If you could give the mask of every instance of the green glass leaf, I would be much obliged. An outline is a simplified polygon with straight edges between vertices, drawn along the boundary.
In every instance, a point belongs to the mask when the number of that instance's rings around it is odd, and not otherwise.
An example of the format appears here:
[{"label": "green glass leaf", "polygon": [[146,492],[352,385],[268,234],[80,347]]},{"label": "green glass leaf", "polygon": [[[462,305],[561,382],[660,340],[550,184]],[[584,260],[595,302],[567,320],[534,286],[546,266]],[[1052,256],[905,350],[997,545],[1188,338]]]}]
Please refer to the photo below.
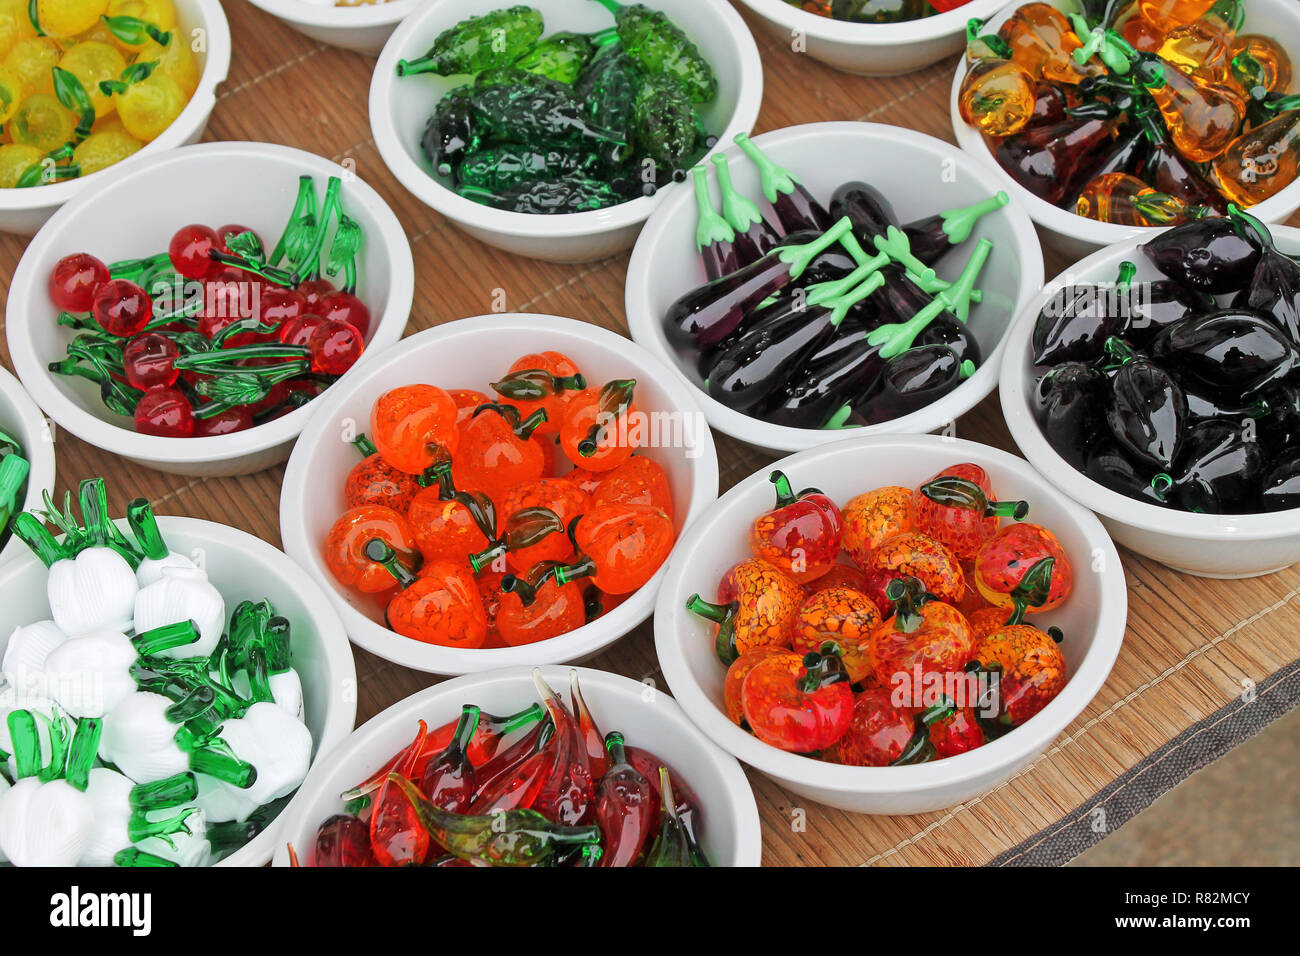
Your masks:
[{"label": "green glass leaf", "polygon": [[218,377],[200,381],[195,386],[196,392],[203,397],[213,401],[234,405],[251,404],[266,399],[271,387],[264,378],[252,373],[241,372],[222,375]]},{"label": "green glass leaf", "polygon": [[362,240],[362,232],[358,222],[345,214],[340,214],[340,220],[331,244],[327,260],[326,271],[328,275],[334,276],[350,262],[354,260],[360,248]]},{"label": "green glass leaf", "polygon": [[226,242],[227,248],[233,253],[244,257],[259,264],[265,260],[265,251],[260,239],[256,233],[251,231],[244,231],[227,237]]},{"label": "green glass leaf", "polygon": [[169,33],[161,30],[139,18],[131,16],[110,16],[102,15],[100,19],[117,39],[132,47],[140,46],[148,39],[152,39],[162,46],[168,46],[171,37]]}]

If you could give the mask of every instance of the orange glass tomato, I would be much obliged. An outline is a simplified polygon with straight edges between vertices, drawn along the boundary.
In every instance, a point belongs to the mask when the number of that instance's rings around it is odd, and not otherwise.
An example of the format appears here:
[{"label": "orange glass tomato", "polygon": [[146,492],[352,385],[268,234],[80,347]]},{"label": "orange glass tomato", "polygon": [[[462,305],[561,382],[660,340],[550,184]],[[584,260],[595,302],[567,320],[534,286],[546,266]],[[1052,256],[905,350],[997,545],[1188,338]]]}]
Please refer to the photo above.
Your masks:
[{"label": "orange glass tomato", "polygon": [[497,618],[497,628],[503,641],[511,647],[534,643],[564,634],[583,626],[586,622],[585,602],[579,583],[560,584],[555,575],[556,563],[541,563],[525,577],[506,575],[502,583],[503,593]]},{"label": "orange glass tomato", "polygon": [[482,491],[494,501],[501,501],[516,486],[543,477],[544,455],[540,446],[530,440],[533,431],[542,420],[544,412],[538,412],[528,419],[521,420],[513,406],[489,404],[478,408],[460,430],[459,448],[453,459],[452,472],[456,487],[462,490]]},{"label": "orange glass tomato", "polygon": [[368,505],[350,509],[337,518],[327,535],[324,547],[324,557],[328,568],[339,582],[367,593],[376,593],[392,588],[392,575],[366,555],[366,545],[370,540],[378,538],[390,546],[403,561],[412,562],[418,557],[411,529],[406,519],[393,509],[376,505]]},{"label": "orange glass tomato", "polygon": [[784,655],[775,655],[757,663],[744,680],[741,691],[741,701],[744,717],[754,735],[774,747],[791,752],[808,753],[824,750],[837,742],[847,729],[854,713],[854,700],[847,675],[832,648],[825,653],[811,653],[795,662]]},{"label": "orange glass tomato", "polygon": [[472,415],[476,408],[482,405],[491,403],[492,399],[484,393],[473,389],[449,389],[446,393],[452,398],[457,410],[456,424],[459,429]]},{"label": "orange glass tomato", "polygon": [[604,478],[591,496],[592,504],[597,505],[626,503],[650,505],[660,508],[672,519],[674,515],[673,500],[668,478],[662,467],[652,459],[642,455],[633,455],[622,464],[604,474]]},{"label": "orange glass tomato", "polygon": [[974,642],[969,623],[957,609],[941,601],[927,599],[924,585],[917,578],[900,578],[890,584],[888,594],[895,603],[895,614],[877,627],[871,636],[869,658],[876,679],[886,688],[910,684],[913,700],[920,701],[924,688],[916,685],[918,675],[922,679],[935,675],[946,682],[948,675],[960,675],[972,657]]},{"label": "orange glass tomato", "polygon": [[776,507],[756,518],[751,526],[749,538],[751,549],[755,556],[777,567],[797,583],[805,584],[828,572],[837,563],[843,529],[842,515],[833,501],[817,489],[807,489],[795,495],[785,474],[775,470],[769,477],[776,490]]},{"label": "orange glass tomato", "polygon": [[972,463],[959,463],[946,468],[919,486],[912,495],[912,509],[914,529],[943,544],[962,562],[972,561],[980,547],[997,532],[1002,516],[1022,520],[1028,513],[1028,503],[1024,501],[999,502],[994,499],[990,478],[982,467]]},{"label": "orange glass tomato", "polygon": [[1018,624],[1024,615],[1048,611],[1060,606],[1068,596],[1072,587],[1073,573],[1069,560],[1055,536],[1039,525],[1026,523],[1006,526],[984,544],[976,556],[974,570],[975,586],[990,604],[1011,609],[1013,616],[1008,623]]},{"label": "orange glass tomato", "polygon": [[911,712],[892,703],[890,691],[883,689],[871,689],[859,694],[855,700],[850,721],[845,731],[835,745],[835,755],[839,763],[848,766],[889,766],[902,758],[915,734],[915,720]]},{"label": "orange glass tomato", "polygon": [[842,586],[816,592],[801,604],[792,633],[792,650],[801,654],[818,651],[828,642],[835,645],[851,682],[856,684],[872,673],[869,651],[872,634],[881,622],[881,616],[869,598],[857,591]]},{"label": "orange glass tomato", "polygon": [[366,457],[351,470],[345,483],[344,496],[347,507],[351,508],[367,505],[381,505],[405,515],[420,488],[413,476],[394,468],[380,456],[374,446],[365,435],[361,435],[353,443]]},{"label": "orange glass tomato", "polygon": [[724,707],[730,719],[735,723],[743,726],[744,720],[741,693],[744,681],[757,664],[773,656],[784,656],[790,666],[802,664],[802,654],[796,654],[789,650],[778,646],[764,645],[739,656],[728,668],[724,682]]},{"label": "orange glass tomato", "polygon": [[489,539],[482,529],[494,527],[495,521],[491,502],[481,495],[456,491],[449,472],[450,463],[442,462],[430,469],[438,483],[424,488],[415,497],[408,512],[408,519],[417,547],[426,561],[442,559],[464,566],[469,556],[488,547]]},{"label": "orange glass tomato", "polygon": [[500,586],[505,574],[490,570],[485,570],[475,575],[475,581],[484,609],[488,632],[488,642],[492,641],[494,637],[498,637],[496,629],[496,622],[503,593]]},{"label": "orange glass tomato", "polygon": [[848,564],[836,563],[828,572],[804,586],[806,594],[811,595],[831,588],[840,587],[850,588],[865,595],[870,585],[866,574],[858,568]]},{"label": "orange glass tomato", "polygon": [[1006,608],[989,606],[966,615],[976,644],[984,637],[1003,627],[1006,623],[1008,612]]},{"label": "orange glass tomato", "polygon": [[842,547],[859,566],[865,568],[869,562],[870,553],[887,538],[913,529],[911,513],[912,489],[897,486],[886,486],[855,496],[844,506]]},{"label": "orange glass tomato", "polygon": [[426,643],[455,648],[470,649],[481,647],[487,638],[487,620],[477,583],[467,567],[443,559],[424,564],[418,576],[397,557],[391,548],[378,538],[367,543],[367,556],[395,580],[401,589],[388,604],[386,618],[389,627],[403,636]]},{"label": "orange glass tomato", "polygon": [[884,571],[898,578],[912,576],[920,579],[928,592],[940,600],[951,603],[960,602],[965,590],[965,575],[956,557],[939,542],[918,532],[905,532],[886,539],[872,552],[865,571]]},{"label": "orange glass tomato", "polygon": [[986,669],[996,665],[1002,669],[998,684],[999,704],[999,722],[1017,727],[1037,713],[1059,694],[1066,682],[1066,663],[1054,637],[1048,633],[1030,625],[1016,624],[1003,627],[984,637],[975,647],[974,657]]},{"label": "orange glass tomato", "polygon": [[457,409],[455,402],[446,392],[436,386],[420,384],[399,387],[381,395],[372,406],[370,418],[370,436],[382,457],[393,467],[411,474],[421,474],[438,460],[454,456],[459,444],[459,433],[456,427]]},{"label": "orange glass tomato", "polygon": [[719,584],[716,603],[704,602],[698,594],[691,595],[686,604],[688,610],[718,625],[715,637],[715,651],[723,664],[730,664],[739,656],[764,646],[790,647],[793,627],[805,594],[798,584],[771,565],[757,559],[747,559],[730,568]]},{"label": "orange glass tomato", "polygon": [[[543,478],[517,486],[498,502],[498,537],[506,538],[512,517],[529,509],[544,508],[555,515],[558,531],[547,534],[531,546],[507,548],[505,555],[510,568],[517,574],[522,574],[544,561],[567,561],[574,556],[573,546],[565,531],[573,520],[589,509],[591,503],[588,495],[571,482],[556,478]],[[516,535],[522,529],[515,528]]]},{"label": "orange glass tomato", "polygon": [[970,708],[947,708],[927,721],[928,735],[937,757],[942,758],[952,756],[969,751],[983,745],[986,741],[986,736],[977,719],[974,710]]},{"label": "orange glass tomato", "polygon": [[587,383],[574,362],[562,353],[553,350],[522,356],[512,364],[506,376],[490,385],[503,403],[515,406],[522,417],[526,418],[540,408],[547,410],[547,419],[538,429],[539,434],[557,434],[564,419],[568,404],[576,394],[587,388]]},{"label": "orange glass tomato", "polygon": [[574,484],[589,495],[594,494],[599,485],[609,472],[590,471],[581,467],[575,467],[570,472],[563,476],[564,479]]},{"label": "orange glass tomato", "polygon": [[675,534],[672,522],[661,509],[645,505],[607,505],[593,508],[581,517],[572,531],[580,555],[576,563],[557,570],[555,575],[563,583],[590,576],[598,588],[608,593],[623,594],[637,590],[652,578],[672,550]]},{"label": "orange glass tomato", "polygon": [[613,380],[598,388],[588,388],[570,398],[566,406],[560,430],[561,449],[573,464],[593,472],[609,471],[626,461],[640,443],[639,411],[634,402],[635,379]]}]

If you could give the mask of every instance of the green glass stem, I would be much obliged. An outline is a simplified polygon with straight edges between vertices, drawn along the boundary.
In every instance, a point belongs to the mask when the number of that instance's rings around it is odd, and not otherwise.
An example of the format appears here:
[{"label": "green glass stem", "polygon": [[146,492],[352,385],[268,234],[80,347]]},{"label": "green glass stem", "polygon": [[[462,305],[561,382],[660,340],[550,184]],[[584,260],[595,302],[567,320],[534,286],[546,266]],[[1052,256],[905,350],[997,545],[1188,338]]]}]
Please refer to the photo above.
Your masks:
[{"label": "green glass stem", "polygon": [[594,576],[598,571],[596,563],[590,556],[582,555],[577,562],[571,565],[555,568],[554,573],[557,584],[563,586],[573,581],[588,577]]},{"label": "green glass stem", "polygon": [[97,760],[99,743],[102,731],[102,718],[80,717],[77,723],[75,732],[68,750],[64,776],[68,783],[75,788],[84,792],[88,782],[89,772]]},{"label": "green glass stem", "polygon": [[368,541],[365,546],[364,551],[367,558],[383,566],[393,577],[400,587],[404,589],[410,587],[417,579],[415,573],[402,562],[398,558],[394,549],[382,540],[376,538]]},{"label": "green glass stem", "polygon": [[138,277],[163,265],[170,263],[169,253],[163,252],[148,257],[124,260],[120,260],[109,265],[109,271],[110,277],[116,279],[120,278],[135,281]]},{"label": "green glass stem", "polygon": [[48,569],[56,562],[67,558],[64,548],[54,538],[35,515],[27,511],[14,516],[10,529],[14,536],[22,540]]},{"label": "green glass stem", "polygon": [[133,812],[128,820],[127,829],[132,843],[153,837],[159,838],[174,848],[169,836],[183,832],[187,834],[192,833],[187,822],[195,814],[201,812],[198,807],[189,807],[168,818],[153,820],[143,811]]},{"label": "green glass stem", "polygon": [[[12,512],[17,503],[18,496],[26,481],[30,470],[30,465],[27,459],[17,454],[6,454],[0,461],[0,511]],[[4,523],[0,523],[1,530]]]},{"label": "green glass stem", "polygon": [[119,867],[142,868],[166,868],[179,867],[179,864],[135,847],[130,847],[117,852],[114,856],[114,864]]},{"label": "green glass stem", "polygon": [[194,643],[199,637],[194,621],[186,621],[160,626],[138,634],[131,638],[131,642],[140,656],[151,656],[168,649]]},{"label": "green glass stem", "polygon": [[289,218],[275,246],[266,260],[267,265],[276,266],[285,256],[289,240],[304,226],[304,220],[309,217],[314,220],[316,212],[316,195],[314,178],[309,175],[300,175],[298,192]]},{"label": "green glass stem", "polygon": [[710,158],[715,167],[721,196],[722,215],[737,235],[745,235],[753,226],[763,222],[762,214],[754,203],[736,190],[732,178],[728,159],[725,154],[717,153]]},{"label": "green glass stem", "polygon": [[7,723],[12,743],[16,780],[39,775],[42,769],[41,747],[38,729],[35,718],[31,711],[24,709],[19,709],[10,712],[7,717]]},{"label": "green glass stem", "polygon": [[603,386],[599,394],[597,403],[598,421],[589,429],[588,433],[577,445],[580,457],[589,458],[595,454],[606,434],[606,425],[601,419],[607,420],[620,418],[626,415],[633,400],[636,383],[635,379],[612,380]]},{"label": "green glass stem", "polygon": [[789,195],[794,193],[798,180],[793,173],[777,164],[758,147],[747,134],[742,132],[734,136],[734,141],[759,170],[761,188],[768,203],[775,203],[780,195]]},{"label": "green glass stem", "polygon": [[501,396],[514,401],[529,402],[541,401],[566,391],[581,391],[587,387],[586,378],[580,373],[569,376],[557,376],[545,369],[522,369],[509,374],[498,381],[490,383],[490,387]]},{"label": "green glass stem", "polygon": [[734,601],[726,605],[721,605],[705,601],[696,592],[687,599],[685,606],[688,611],[717,625],[718,629],[715,639],[715,654],[723,664],[730,665],[739,655],[734,640],[734,621],[739,609],[739,603]]},{"label": "green glass stem", "polygon": [[320,255],[332,218],[342,215],[339,197],[342,184],[340,177],[330,176],[311,245],[300,258],[292,260],[293,275],[306,279],[318,278],[320,271]]},{"label": "green glass stem", "polygon": [[913,633],[923,625],[923,617],[919,610],[926,597],[924,585],[917,577],[896,578],[890,582],[886,589],[886,598],[894,603],[895,629],[904,633]]},{"label": "green glass stem", "polygon": [[[852,221],[846,216],[835,223],[821,236],[807,243],[782,247],[776,253],[777,259],[789,266],[788,271],[792,278],[798,279],[811,262],[837,241],[844,243],[846,249],[850,248],[846,239],[851,240]],[[858,253],[863,251],[858,246]],[[862,258],[867,258],[863,253]]]},{"label": "green glass stem", "polygon": [[136,542],[137,547],[144,557],[153,560],[161,560],[167,558],[170,552],[160,532],[152,507],[146,498],[135,498],[126,507],[126,517]]},{"label": "green glass stem", "polygon": [[693,184],[697,207],[696,247],[699,253],[710,246],[721,243],[730,243],[735,241],[735,232],[726,219],[715,210],[709,191],[707,172],[704,166],[697,166],[692,170]]},{"label": "green glass stem", "polygon": [[128,799],[129,805],[133,811],[145,812],[169,808],[193,801],[197,798],[198,788],[196,779],[192,771],[183,771],[170,777],[147,783],[137,784],[131,789]]},{"label": "green glass stem", "polygon": [[1010,201],[1009,193],[1001,191],[992,196],[969,206],[943,211],[940,215],[943,222],[942,229],[952,245],[964,243],[970,238],[975,226],[982,217],[1007,205]]},{"label": "green glass stem", "polygon": [[351,443],[365,459],[378,453],[376,447],[366,434],[362,433],[357,436]]}]

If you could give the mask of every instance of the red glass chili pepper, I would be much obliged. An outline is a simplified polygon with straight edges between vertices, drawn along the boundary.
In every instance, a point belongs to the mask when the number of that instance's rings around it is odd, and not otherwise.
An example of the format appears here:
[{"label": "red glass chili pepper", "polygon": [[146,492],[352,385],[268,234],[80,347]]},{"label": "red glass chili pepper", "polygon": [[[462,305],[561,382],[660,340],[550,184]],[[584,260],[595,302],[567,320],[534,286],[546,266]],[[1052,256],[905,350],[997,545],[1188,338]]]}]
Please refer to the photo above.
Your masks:
[{"label": "red glass chili pepper", "polygon": [[[429,834],[420,823],[418,815],[400,790],[386,778],[381,784],[372,806],[369,826],[370,842],[376,862],[382,866],[418,865],[424,862],[430,848]],[[414,770],[414,758],[421,748],[428,727],[421,719],[418,737],[394,771],[409,779]]]},{"label": "red glass chili pepper", "polygon": [[214,415],[196,419],[193,434],[197,437],[205,437],[230,434],[253,427],[255,423],[253,411],[247,406],[241,405],[223,410]]},{"label": "red glass chili pepper", "polygon": [[763,646],[789,647],[795,621],[804,596],[801,588],[775,567],[757,559],[747,559],[730,568],[719,582],[716,604],[703,601],[696,593],[685,602],[687,610],[719,625],[715,637],[715,652],[722,662],[729,665],[739,656]]},{"label": "red glass chili pepper", "polygon": [[371,847],[368,826],[356,817],[348,814],[335,814],[324,821],[317,830],[310,865],[314,867],[372,867],[377,865]]},{"label": "red glass chili pepper", "polygon": [[513,406],[490,403],[478,407],[460,430],[459,447],[453,458],[453,474],[457,488],[484,492],[495,501],[501,500],[518,485],[543,478],[544,456],[541,447],[530,440],[533,431],[544,420],[545,412],[540,410],[527,419],[521,420]]},{"label": "red glass chili pepper", "polygon": [[[516,772],[526,761],[544,745],[543,734],[549,735],[550,721],[538,719],[528,731],[491,758],[480,765],[476,765],[475,774],[480,793],[486,793],[493,789],[501,779]],[[537,704],[539,710],[544,710]]]},{"label": "red glass chili pepper", "polygon": [[944,546],[937,541],[918,532],[905,532],[886,539],[871,553],[865,570],[886,572],[896,578],[917,577],[923,582],[926,591],[942,601],[956,604],[966,591],[965,574],[957,558]]},{"label": "red glass chili pepper", "polygon": [[539,565],[524,578],[507,573],[500,584],[503,594],[497,616],[497,629],[502,640],[509,646],[519,646],[549,639],[577,629],[586,623],[585,601],[578,584],[559,584],[556,575],[557,564],[548,562]]},{"label": "red glass chili pepper", "polygon": [[407,512],[415,542],[425,561],[445,560],[463,566],[469,556],[487,547],[490,539],[488,533],[495,529],[496,517],[491,501],[482,495],[469,492],[457,491],[453,483],[451,462],[443,461],[433,466],[426,474],[436,482],[418,491]]},{"label": "red glass chili pepper", "polygon": [[770,657],[784,655],[790,665],[802,663],[802,655],[782,647],[771,645],[763,645],[742,654],[734,660],[728,668],[724,682],[724,707],[730,719],[738,725],[744,726],[744,716],[741,698],[741,692],[744,681],[756,665]]},{"label": "red glass chili pepper", "polygon": [[572,464],[594,472],[609,471],[626,461],[640,443],[641,436],[636,425],[640,419],[640,413],[634,402],[635,379],[613,380],[598,388],[588,388],[569,399],[559,433],[561,448]]},{"label": "red glass chili pepper", "polygon": [[848,680],[833,646],[828,646],[824,653],[809,653],[795,666],[783,657],[772,657],[758,663],[745,680],[741,694],[743,712],[751,730],[759,739],[782,750],[801,753],[817,752],[831,746],[844,734],[853,715],[854,701]]},{"label": "red glass chili pepper", "polygon": [[326,537],[324,555],[327,567],[341,584],[369,593],[376,593],[392,587],[393,576],[367,556],[366,547],[370,540],[378,538],[394,550],[401,561],[412,562],[418,557],[413,535],[406,518],[393,509],[372,505],[354,508],[345,512],[335,521]]},{"label": "red glass chili pepper", "polygon": [[[542,478],[518,486],[498,501],[499,533],[504,537],[509,527],[511,518],[530,509],[542,507],[555,516],[562,532],[571,522],[589,509],[591,502],[588,495],[571,482],[556,478]],[[506,559],[511,569],[518,573],[526,571],[543,561],[568,561],[574,554],[573,544],[564,533],[544,535],[536,544],[525,547],[512,547],[506,551]],[[520,530],[516,521],[516,531]]]},{"label": "red glass chili pepper", "polygon": [[1013,614],[1007,623],[1018,624],[1024,615],[1048,611],[1060,606],[1071,591],[1073,579],[1072,567],[1060,543],[1048,530],[1036,524],[1013,524],[1003,528],[985,543],[976,556],[974,568],[975,583],[981,595],[992,605],[1009,609]]},{"label": "red glass chili pepper", "polygon": [[895,763],[903,756],[915,734],[915,720],[907,709],[895,706],[891,701],[891,691],[884,689],[870,689],[859,695],[854,703],[851,720],[835,747],[837,761],[847,766],[887,766]]},{"label": "red glass chili pepper", "polygon": [[986,743],[986,736],[977,719],[974,710],[970,708],[939,707],[921,716],[927,727],[930,740],[938,757],[949,757],[972,750]]},{"label": "red glass chili pepper", "polygon": [[534,669],[533,676],[537,691],[556,729],[555,739],[556,757],[552,771],[534,801],[533,808],[554,823],[570,826],[577,826],[589,820],[594,810],[594,783],[583,737],[575,719],[565,707],[563,702],[545,682],[539,669]]},{"label": "red glass chili pepper", "polygon": [[451,740],[443,751],[424,768],[419,780],[420,790],[428,801],[441,809],[456,813],[466,813],[477,789],[475,769],[467,754],[467,748],[476,731],[481,712],[476,705],[464,705]]},{"label": "red glass chili pepper", "polygon": [[999,722],[1011,726],[1018,726],[1036,714],[1060,693],[1066,682],[1066,662],[1058,646],[1055,635],[1026,624],[1014,624],[998,629],[981,640],[974,650],[974,657],[984,669],[996,667],[1001,670],[998,684]]},{"label": "red glass chili pepper", "polygon": [[613,594],[631,593],[646,584],[656,573],[672,549],[675,538],[675,530],[669,517],[660,509],[643,505],[609,505],[593,508],[581,517],[570,529],[579,554],[577,562],[556,570],[556,578],[561,584],[589,576],[601,590]]},{"label": "red glass chili pepper", "polygon": [[542,789],[556,768],[559,752],[554,723],[547,720],[538,738],[535,751],[511,773],[502,774],[491,784],[481,788],[470,811],[471,815],[484,815],[523,808],[533,808]]},{"label": "red glass chili pepper", "polygon": [[100,259],[85,253],[77,253],[61,258],[52,269],[48,281],[48,289],[51,300],[58,309],[76,313],[83,313],[91,310],[97,290],[111,279],[108,267]]},{"label": "red glass chili pepper", "polygon": [[869,656],[875,678],[883,687],[894,688],[902,681],[908,682],[915,698],[920,699],[923,688],[915,685],[917,673],[923,678],[934,675],[946,680],[948,674],[961,674],[972,656],[974,645],[969,624],[959,610],[941,601],[929,599],[923,583],[916,577],[895,579],[886,592],[895,605],[895,614],[874,630],[871,639]]},{"label": "red glass chili pepper", "polygon": [[840,545],[859,566],[865,569],[870,566],[871,553],[887,538],[913,530],[912,511],[912,490],[901,486],[885,486],[856,496],[848,501],[843,510],[844,529]]},{"label": "red glass chili pepper", "polygon": [[361,434],[352,443],[364,457],[362,461],[353,467],[345,482],[344,499],[348,508],[375,505],[386,507],[404,515],[408,514],[412,502],[421,489],[413,476],[392,467],[378,453],[374,445],[365,434]]},{"label": "red glass chili pepper", "polygon": [[591,503],[596,506],[611,504],[640,504],[658,507],[672,520],[674,515],[672,492],[667,475],[662,467],[652,459],[643,455],[632,455],[624,463],[605,473],[597,488],[591,495]]},{"label": "red glass chili pepper", "polygon": [[610,765],[610,756],[608,752],[606,739],[601,733],[586,703],[581,691],[577,670],[570,670],[570,704],[584,742],[593,779],[600,780],[605,774]]},{"label": "red glass chili pepper", "polygon": [[173,386],[180,374],[174,366],[175,359],[179,357],[179,348],[171,338],[155,333],[144,333],[136,336],[127,341],[122,351],[123,373],[129,385],[143,391],[155,388]]},{"label": "red glass chili pepper", "polygon": [[457,409],[457,417],[456,424],[458,429],[470,418],[475,410],[482,405],[491,403],[491,398],[479,391],[472,389],[450,389],[446,392],[452,399]]},{"label": "red glass chili pepper", "polygon": [[983,468],[973,463],[959,463],[943,470],[918,487],[912,496],[912,511],[915,530],[936,540],[945,546],[962,562],[972,561],[981,546],[998,531],[1001,517],[1009,517],[1020,521],[1028,514],[1029,506],[1027,501],[994,501],[990,477]]},{"label": "red glass chili pepper", "polygon": [[507,373],[501,380],[491,383],[491,387],[500,397],[500,402],[514,406],[522,418],[527,418],[539,409],[544,409],[547,414],[546,420],[537,429],[539,434],[558,434],[569,404],[574,396],[587,388],[587,383],[573,362],[560,352],[544,352],[524,356],[514,362]]},{"label": "red glass chili pepper", "polygon": [[662,804],[660,769],[667,768],[677,813],[693,838],[702,825],[702,805],[698,797],[668,762],[652,752],[635,746],[625,746],[628,762],[652,784],[656,803]]},{"label": "red glass chili pepper", "polygon": [[402,589],[389,603],[386,612],[388,627],[400,634],[418,641],[456,648],[474,648],[482,646],[487,636],[486,616],[472,575],[468,568],[445,560],[426,563],[418,576],[399,560],[391,547],[376,537],[366,544],[366,555],[389,572]]},{"label": "red glass chili pepper", "polygon": [[776,489],[777,499],[776,507],[755,519],[750,529],[750,546],[755,556],[779,568],[797,583],[804,584],[826,573],[835,564],[839,554],[843,527],[842,513],[832,500],[816,489],[807,489],[796,495],[792,492],[788,478],[781,471],[773,471],[769,477]]},{"label": "red glass chili pepper", "polygon": [[460,436],[456,427],[457,411],[455,403],[447,393],[435,386],[419,384],[399,387],[381,395],[370,411],[370,435],[379,452],[387,462],[400,470],[413,474],[421,474],[437,461],[456,455]]},{"label": "red glass chili pepper", "polygon": [[792,632],[791,649],[801,655],[818,651],[830,641],[837,649],[851,683],[857,683],[867,678],[872,671],[869,653],[872,634],[881,622],[881,616],[872,601],[862,593],[848,588],[832,588],[818,592],[805,599],[800,608]]},{"label": "red glass chili pepper", "polygon": [[622,735],[612,731],[605,739],[611,765],[601,777],[596,793],[595,822],[601,829],[604,850],[600,863],[602,867],[628,867],[637,865],[643,860],[651,839],[658,829],[660,799],[651,783],[628,760]]}]

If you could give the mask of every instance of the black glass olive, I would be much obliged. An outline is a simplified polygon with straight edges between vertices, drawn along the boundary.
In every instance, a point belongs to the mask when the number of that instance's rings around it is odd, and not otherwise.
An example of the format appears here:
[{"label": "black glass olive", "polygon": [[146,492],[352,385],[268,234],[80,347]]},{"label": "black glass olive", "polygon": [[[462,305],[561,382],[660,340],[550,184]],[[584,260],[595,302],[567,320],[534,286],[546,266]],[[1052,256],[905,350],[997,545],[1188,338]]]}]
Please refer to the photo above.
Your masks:
[{"label": "black glass olive", "polygon": [[1107,436],[1098,439],[1090,445],[1083,471],[1090,479],[1115,492],[1146,503],[1168,508],[1173,506],[1158,497],[1151,485],[1152,472],[1140,468],[1129,459],[1114,440]]},{"label": "black glass olive", "polygon": [[1124,330],[1123,310],[1120,304],[1123,294],[1113,289],[1095,285],[1075,285],[1060,290],[1045,304],[1036,321],[1032,338],[1032,358],[1035,365],[1051,365],[1071,361],[1094,361],[1102,356],[1104,343],[1111,336],[1121,335]]},{"label": "black glass olive", "polygon": [[1170,470],[1178,454],[1188,418],[1187,400],[1174,378],[1164,369],[1147,359],[1139,358],[1125,362],[1115,373],[1111,380],[1111,395],[1106,410],[1106,421],[1114,438],[1135,461],[1158,470]]},{"label": "black glass olive", "polygon": [[1291,456],[1276,462],[1265,475],[1262,483],[1261,504],[1263,510],[1269,512],[1300,508],[1300,450],[1296,450]]},{"label": "black glass olive", "polygon": [[1209,386],[1236,396],[1246,396],[1286,377],[1300,364],[1300,352],[1270,320],[1255,313],[1239,310],[1223,310],[1191,317],[1164,329],[1151,343],[1151,357]]},{"label": "black glass olive", "polygon": [[1163,279],[1150,282],[1134,283],[1127,303],[1129,311],[1123,336],[1138,348],[1146,348],[1154,337],[1166,327],[1193,315],[1216,310],[1218,306],[1214,297],[1207,293],[1185,287],[1172,280]]},{"label": "black glass olive", "polygon": [[1237,292],[1249,283],[1261,256],[1260,249],[1242,234],[1240,227],[1229,218],[1210,217],[1186,222],[1159,234],[1139,247],[1162,274],[1188,287],[1217,295]]},{"label": "black glass olive", "polygon": [[1188,429],[1183,441],[1176,468],[1171,475],[1157,476],[1154,487],[1158,493],[1172,499],[1187,511],[1216,514],[1256,512],[1259,507],[1259,477],[1265,465],[1264,453],[1258,442],[1246,437],[1240,424],[1221,420],[1207,420]]},{"label": "black glass olive", "polygon": [[1176,376],[1188,402],[1189,419],[1191,423],[1214,418],[1240,422],[1250,419],[1263,419],[1270,413],[1271,407],[1264,397],[1255,397],[1245,400],[1223,395],[1192,378],[1185,376]]},{"label": "black glass olive", "polygon": [[1091,446],[1095,441],[1102,409],[1102,397],[1108,382],[1103,373],[1091,366],[1081,363],[1064,363],[1051,369],[1038,379],[1032,398],[1035,414],[1045,436],[1054,449],[1076,469],[1083,469]]}]

